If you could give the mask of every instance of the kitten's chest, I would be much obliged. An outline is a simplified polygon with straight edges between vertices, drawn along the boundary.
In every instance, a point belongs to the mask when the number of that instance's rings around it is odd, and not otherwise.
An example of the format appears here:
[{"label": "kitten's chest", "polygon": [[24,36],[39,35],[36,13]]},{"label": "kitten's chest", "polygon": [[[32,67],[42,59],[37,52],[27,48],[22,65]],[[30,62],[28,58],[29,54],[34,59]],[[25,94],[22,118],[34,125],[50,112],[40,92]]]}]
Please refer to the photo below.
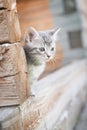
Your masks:
[{"label": "kitten's chest", "polygon": [[30,79],[36,79],[37,80],[44,70],[45,68],[45,64],[41,64],[43,65],[34,66],[36,65],[28,65],[28,71]]}]

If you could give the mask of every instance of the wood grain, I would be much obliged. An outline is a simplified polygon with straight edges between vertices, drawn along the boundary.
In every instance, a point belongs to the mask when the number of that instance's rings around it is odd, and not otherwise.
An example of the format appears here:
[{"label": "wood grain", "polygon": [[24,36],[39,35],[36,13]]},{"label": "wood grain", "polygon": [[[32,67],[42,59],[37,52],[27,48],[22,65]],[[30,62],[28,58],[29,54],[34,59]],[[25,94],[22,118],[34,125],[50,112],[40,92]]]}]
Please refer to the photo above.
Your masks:
[{"label": "wood grain", "polygon": [[[86,83],[86,66],[85,62],[79,62],[77,63],[73,63],[73,64],[61,69],[60,71],[57,71],[51,75],[50,75],[47,77],[38,82],[34,88],[35,92],[36,92],[36,96],[35,98],[30,100],[31,99],[26,100],[21,106],[20,113],[22,118],[24,130],[47,130],[45,129],[50,130],[72,130],[72,128],[75,124],[82,106],[83,106],[86,101],[87,88]],[[63,121],[65,125],[69,127],[64,127],[63,123]],[[68,113],[67,117],[66,114],[66,113]],[[76,108],[76,109],[73,108],[77,107]],[[70,124],[70,125],[68,124],[69,122]],[[71,71],[74,70],[76,71]],[[79,64],[79,68],[78,66]]]},{"label": "wood grain", "polygon": [[22,103],[27,97],[28,95],[28,90],[27,92],[28,86],[27,71],[25,55],[23,50],[20,44],[18,43],[14,43],[16,44],[6,44],[0,45],[0,106],[14,105]]},{"label": "wood grain", "polygon": [[[47,130],[45,129],[52,130],[72,130],[72,129],[75,124],[80,111],[87,99],[87,93],[86,76],[87,78],[86,69],[86,62],[82,61],[83,62],[77,62],[63,68],[59,71],[57,71],[54,73],[38,82],[34,88],[36,93],[36,96],[32,98],[29,97],[22,105],[15,107],[5,107],[0,108],[0,126],[2,127],[0,130]],[[17,127],[18,125],[18,129]]]},{"label": "wood grain", "polygon": [[0,9],[15,10],[16,8],[16,0],[0,0]]},{"label": "wood grain", "polygon": [[24,130],[22,128],[22,124],[21,119],[19,114],[19,110],[18,107],[8,107],[4,108],[0,108],[0,130]]},{"label": "wood grain", "polygon": [[21,0],[17,0],[17,4],[19,17],[21,27],[22,35],[23,36],[25,34],[26,30],[29,26],[33,26],[38,30],[42,30],[49,29],[53,27],[53,23],[52,19],[53,21],[52,17],[49,7],[49,0],[43,0],[45,1],[40,0],[34,1],[36,0],[24,0],[26,1]]},{"label": "wood grain", "polygon": [[14,11],[0,10],[0,43],[6,43],[7,42],[12,43],[20,41],[20,38],[21,36],[19,24],[17,12],[13,10]]}]

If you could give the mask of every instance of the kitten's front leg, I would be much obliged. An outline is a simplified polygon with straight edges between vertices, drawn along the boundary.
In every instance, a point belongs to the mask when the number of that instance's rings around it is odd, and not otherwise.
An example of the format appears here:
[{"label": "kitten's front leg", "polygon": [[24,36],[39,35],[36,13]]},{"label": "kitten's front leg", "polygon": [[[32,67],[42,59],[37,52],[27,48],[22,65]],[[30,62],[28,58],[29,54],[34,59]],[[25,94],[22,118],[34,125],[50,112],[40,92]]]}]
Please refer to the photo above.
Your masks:
[{"label": "kitten's front leg", "polygon": [[36,93],[35,92],[35,87],[34,87],[37,81],[37,79],[35,77],[32,82],[31,84],[30,82],[30,95],[31,97],[35,97]]},{"label": "kitten's front leg", "polygon": [[35,97],[35,95],[36,95],[34,90],[32,91],[31,89],[30,93],[30,97]]}]

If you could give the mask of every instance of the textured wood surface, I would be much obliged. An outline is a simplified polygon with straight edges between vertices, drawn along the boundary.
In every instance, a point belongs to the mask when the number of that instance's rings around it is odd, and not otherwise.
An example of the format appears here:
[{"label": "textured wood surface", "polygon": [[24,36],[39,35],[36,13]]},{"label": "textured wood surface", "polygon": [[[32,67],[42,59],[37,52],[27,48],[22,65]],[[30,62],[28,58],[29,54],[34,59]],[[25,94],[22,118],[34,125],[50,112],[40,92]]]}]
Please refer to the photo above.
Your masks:
[{"label": "textured wood surface", "polygon": [[22,48],[19,43],[14,43],[16,44],[6,44],[0,45],[0,106],[14,105],[19,104],[25,100],[27,98],[28,94],[27,87],[28,89],[27,73],[26,74],[27,70],[25,56],[24,52]]},{"label": "textured wood surface", "polygon": [[0,43],[8,43],[6,42],[12,43],[20,41],[21,37],[21,35],[19,23],[17,11],[16,6],[16,0],[0,0]]},{"label": "textured wood surface", "polygon": [[4,10],[0,10],[0,43],[4,43],[9,42],[11,43],[20,41],[20,38],[21,36],[19,24],[17,12],[16,10],[14,11],[15,10],[9,11],[8,12],[5,8]]},{"label": "textured wood surface", "polygon": [[16,9],[16,0],[0,0],[0,9],[3,9],[12,10]]},{"label": "textured wood surface", "polygon": [[24,35],[26,30],[29,26],[33,26],[38,30],[42,30],[49,29],[53,27],[52,15],[49,8],[49,0],[43,0],[45,1],[41,0],[17,0],[17,4],[19,17],[21,27],[22,35],[22,36]]},{"label": "textured wood surface", "polygon": [[[1,130],[72,130],[72,129],[75,124],[80,111],[87,98],[87,94],[86,77],[87,76],[86,71],[86,62],[81,61],[83,62],[73,63],[73,64],[66,67],[45,78],[38,82],[34,88],[36,95],[35,97],[31,98],[30,97],[21,105],[17,107],[12,107],[0,108],[0,122],[2,129],[0,129]],[[18,125],[18,129],[17,127]]]},{"label": "textured wood surface", "polygon": [[4,108],[0,108],[0,130],[23,130],[21,126],[22,126],[21,117],[20,119],[19,111],[18,107],[8,107]]},{"label": "textured wood surface", "polygon": [[[58,71],[46,78],[37,84],[35,89],[36,91],[37,99],[32,101],[33,102],[29,104],[29,101],[22,105],[24,105],[22,109],[22,113],[24,121],[24,126],[25,130],[29,128],[31,130],[72,130],[73,126],[74,126],[81,108],[84,104],[86,100],[86,94],[87,96],[86,89],[87,91],[86,80],[86,64],[84,63],[78,62],[62,69],[63,70]],[[30,107],[29,108],[29,109],[26,108]],[[77,107],[76,108],[76,109],[73,108]],[[30,122],[29,124],[27,123]],[[81,72],[81,76],[80,74]],[[40,88],[39,86],[40,84]],[[74,70],[76,71],[73,71]],[[29,115],[31,116],[28,116]]]}]

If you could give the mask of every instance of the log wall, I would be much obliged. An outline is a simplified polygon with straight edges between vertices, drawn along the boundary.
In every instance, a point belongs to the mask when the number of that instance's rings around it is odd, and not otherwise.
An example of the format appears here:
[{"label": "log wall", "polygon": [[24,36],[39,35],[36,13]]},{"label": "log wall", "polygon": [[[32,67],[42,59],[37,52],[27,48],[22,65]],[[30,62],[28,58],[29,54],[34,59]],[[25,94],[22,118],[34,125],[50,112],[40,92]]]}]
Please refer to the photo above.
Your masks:
[{"label": "log wall", "polygon": [[16,5],[16,0],[0,0],[0,106],[8,106],[17,105],[23,103],[28,96],[29,96],[28,90],[28,86],[27,69],[25,55],[21,45],[20,39],[21,41],[21,36],[19,22],[18,17]]},{"label": "log wall", "polygon": [[58,71],[39,81],[33,89],[34,89],[36,96],[32,98],[28,97],[29,95],[27,75],[27,70],[25,56],[24,52],[21,46],[20,39],[20,30],[19,23],[17,15],[16,2],[15,0],[0,0],[0,55],[0,130],[72,130],[76,122],[81,109],[85,103],[87,98],[87,83],[86,79],[87,75],[86,65],[86,61],[82,61],[74,63]]},{"label": "log wall", "polygon": [[21,43],[15,43],[13,44],[6,44],[0,45],[0,106],[15,105],[22,103],[28,96],[27,83],[27,70],[25,56],[24,52],[20,44]]},{"label": "log wall", "polygon": [[9,0],[0,0],[0,43],[4,43],[8,42],[11,43],[20,41],[21,35],[19,24],[19,22],[17,14],[16,4],[16,0],[11,0],[13,1]]}]

